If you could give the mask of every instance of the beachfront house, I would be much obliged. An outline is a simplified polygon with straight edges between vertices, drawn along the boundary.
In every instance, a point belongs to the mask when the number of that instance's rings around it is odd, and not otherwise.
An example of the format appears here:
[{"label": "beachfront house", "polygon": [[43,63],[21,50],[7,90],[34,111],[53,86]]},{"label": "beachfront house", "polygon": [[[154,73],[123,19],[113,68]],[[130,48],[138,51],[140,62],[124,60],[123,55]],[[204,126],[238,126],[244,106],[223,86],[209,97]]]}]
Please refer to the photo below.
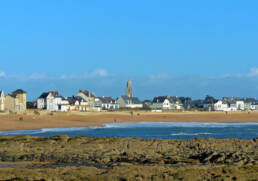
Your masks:
[{"label": "beachfront house", "polygon": [[191,103],[190,107],[193,109],[202,110],[203,110],[203,106],[204,104],[203,105],[204,100],[200,99],[196,99],[198,100],[192,100]]},{"label": "beachfront house", "polygon": [[48,96],[46,98],[46,105],[47,105],[46,109],[51,112],[60,111],[62,108],[62,103],[63,97],[56,91],[52,91],[54,92],[49,92]]},{"label": "beachfront house", "polygon": [[87,90],[83,91],[84,90],[80,90],[79,93],[74,96],[75,97],[77,97],[83,99],[83,100],[82,104],[83,103],[80,108],[81,110],[79,111],[92,111],[94,110],[95,102],[95,94]]},{"label": "beachfront house", "polygon": [[103,97],[95,97],[95,109],[99,110],[97,111],[104,110],[116,110],[120,107],[119,106],[116,102],[112,97],[107,97],[101,96]]},{"label": "beachfront house", "polygon": [[174,96],[170,96],[171,109],[174,110],[183,110],[184,108],[184,106],[182,102],[179,98],[180,97]]},{"label": "beachfront house", "polygon": [[136,97],[130,97],[126,95],[122,95],[124,96],[120,96],[117,100],[117,104],[119,105],[119,108],[128,108],[132,109],[139,108],[143,108],[143,105],[141,101]]},{"label": "beachfront house", "polygon": [[5,110],[5,100],[4,91],[2,90],[0,90],[0,110],[1,112]]},{"label": "beachfront house", "polygon": [[189,97],[179,97],[180,100],[183,106],[184,110],[188,110],[192,108],[191,107],[192,99]]},{"label": "beachfront house", "polygon": [[147,110],[151,110],[152,102],[151,100],[144,100],[143,103],[143,109]]},{"label": "beachfront house", "polygon": [[249,108],[247,109],[245,108],[250,107],[251,107],[251,103],[250,102],[250,106],[245,103],[243,99],[232,97],[234,98],[224,98],[226,97],[222,98],[222,100],[218,100],[214,105],[215,112],[216,111],[238,111],[249,110]]},{"label": "beachfront house", "polygon": [[153,101],[152,102],[151,109],[154,110],[181,110],[183,109],[183,105],[181,101],[178,97],[172,96],[157,96],[159,97],[154,97]]},{"label": "beachfront house", "polygon": [[250,110],[254,111],[258,111],[258,102],[254,103],[252,103],[250,107]]},{"label": "beachfront house", "polygon": [[37,99],[36,101],[37,103],[37,109],[47,109],[47,98],[50,93],[52,93],[52,95],[58,95],[60,94],[56,91],[48,91],[50,92],[45,92],[40,95]]},{"label": "beachfront house", "polygon": [[214,105],[217,101],[214,97],[210,96],[206,96],[206,98],[204,100],[203,105],[203,109],[206,111],[214,111],[215,110]]},{"label": "beachfront house", "polygon": [[154,110],[169,110],[170,108],[170,102],[168,96],[157,96],[159,97],[154,97],[153,101],[152,102],[151,109]]},{"label": "beachfront house", "polygon": [[19,89],[13,92],[8,94],[5,98],[5,110],[6,110],[10,112],[25,112],[27,108],[26,104],[27,102],[27,93],[21,89]]},{"label": "beachfront house", "polygon": [[74,96],[72,97],[68,97],[67,99],[69,103],[68,110],[71,111],[87,111],[88,106],[88,102],[83,99],[84,98]]},{"label": "beachfront house", "polygon": [[252,105],[255,105],[257,101],[255,98],[245,98],[243,99],[244,103],[244,109],[247,110],[252,110]]},{"label": "beachfront house", "polygon": [[229,106],[228,102],[227,102],[224,100],[218,100],[214,105],[214,110],[217,111],[228,111],[229,110]]}]

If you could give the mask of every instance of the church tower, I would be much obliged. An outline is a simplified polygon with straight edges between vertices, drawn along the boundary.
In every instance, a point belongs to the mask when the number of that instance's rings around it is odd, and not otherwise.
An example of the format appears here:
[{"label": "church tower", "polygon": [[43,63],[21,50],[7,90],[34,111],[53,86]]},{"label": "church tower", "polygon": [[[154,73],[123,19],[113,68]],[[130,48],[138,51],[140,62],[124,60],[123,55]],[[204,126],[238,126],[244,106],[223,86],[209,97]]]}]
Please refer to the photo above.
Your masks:
[{"label": "church tower", "polygon": [[132,82],[130,79],[127,83],[126,91],[126,95],[131,98],[132,97],[133,97],[132,83]]}]

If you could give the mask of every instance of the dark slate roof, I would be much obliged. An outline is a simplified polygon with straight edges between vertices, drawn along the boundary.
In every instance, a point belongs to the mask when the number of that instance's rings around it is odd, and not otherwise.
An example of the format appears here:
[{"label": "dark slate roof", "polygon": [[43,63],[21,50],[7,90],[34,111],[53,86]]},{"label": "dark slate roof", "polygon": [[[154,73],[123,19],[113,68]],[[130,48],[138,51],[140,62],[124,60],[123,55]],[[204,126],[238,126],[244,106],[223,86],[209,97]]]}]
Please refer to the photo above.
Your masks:
[{"label": "dark slate roof", "polygon": [[39,98],[40,99],[44,99],[50,94],[47,92],[44,93],[43,92]]},{"label": "dark slate roof", "polygon": [[127,104],[127,102],[131,102],[133,104],[142,104],[140,100],[136,97],[129,97],[125,95],[120,97],[123,99]]},{"label": "dark slate roof", "polygon": [[178,97],[174,96],[157,96],[159,97],[155,97],[153,100],[153,103],[162,103],[167,99],[168,99],[170,103],[174,103],[178,102],[181,103],[181,101]]},{"label": "dark slate roof", "polygon": [[13,94],[17,94],[15,95],[19,94],[22,94],[27,93],[25,91],[21,89],[17,89],[17,90],[12,93]]},{"label": "dark slate roof", "polygon": [[159,97],[154,97],[153,102],[154,103],[163,103],[167,98],[167,96],[157,96]]},{"label": "dark slate roof", "polygon": [[17,90],[9,94],[8,95],[12,97],[15,97],[19,94],[26,94],[26,92],[25,91],[21,89],[17,89]]},{"label": "dark slate roof", "polygon": [[115,103],[115,100],[111,97],[97,97],[102,103],[107,104],[111,103]]},{"label": "dark slate roof", "polygon": [[59,93],[58,91],[48,91],[50,92],[46,92],[42,93],[40,97],[38,98],[41,99],[46,99],[47,97],[50,93],[55,97],[62,97]]},{"label": "dark slate roof", "polygon": [[70,105],[72,105],[76,103],[76,101],[82,102],[83,100],[83,98],[75,96],[71,97],[68,97],[67,99]]}]

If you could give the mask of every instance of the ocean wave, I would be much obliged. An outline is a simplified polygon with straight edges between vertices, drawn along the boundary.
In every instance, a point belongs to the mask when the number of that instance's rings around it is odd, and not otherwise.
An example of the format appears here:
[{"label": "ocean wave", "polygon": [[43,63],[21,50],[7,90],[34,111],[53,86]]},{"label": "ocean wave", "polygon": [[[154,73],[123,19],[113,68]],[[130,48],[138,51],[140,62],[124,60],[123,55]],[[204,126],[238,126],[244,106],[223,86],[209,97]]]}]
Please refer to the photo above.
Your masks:
[{"label": "ocean wave", "polygon": [[[0,131],[0,135],[5,136],[27,135],[38,135],[50,133],[64,134],[78,131],[78,132],[86,130],[105,129],[121,129],[126,128],[124,129],[137,128],[174,128],[172,127],[179,128],[227,128],[225,127],[239,128],[244,127],[242,128],[249,127],[258,127],[258,123],[225,123],[205,122],[141,122],[137,123],[114,123],[106,124],[102,127],[95,126],[89,127],[83,127],[61,128],[48,128],[29,130],[24,130],[4,131]],[[176,134],[196,134],[200,135],[202,133],[173,133]]]},{"label": "ocean wave", "polygon": [[193,127],[200,127],[202,128],[207,127],[214,128],[233,127],[254,126],[258,126],[258,123],[248,123],[250,122],[244,123],[225,123],[207,122],[140,122],[138,123],[115,123],[105,124],[104,127],[107,128],[146,128],[157,127],[155,128],[164,127],[188,127],[186,128]]},{"label": "ocean wave", "polygon": [[94,127],[90,128],[92,127],[72,127],[70,128],[46,128],[40,129],[41,134],[42,133],[51,132],[66,132],[79,131],[89,129],[94,129]]},{"label": "ocean wave", "polygon": [[214,135],[214,133],[210,133],[206,132],[202,133],[185,133],[182,132],[178,133],[174,133],[170,135],[173,136],[191,136],[206,135]]},{"label": "ocean wave", "polygon": [[0,131],[0,135],[2,136],[6,136],[19,135],[30,135],[37,134],[41,132],[40,130],[14,130],[10,131]]}]

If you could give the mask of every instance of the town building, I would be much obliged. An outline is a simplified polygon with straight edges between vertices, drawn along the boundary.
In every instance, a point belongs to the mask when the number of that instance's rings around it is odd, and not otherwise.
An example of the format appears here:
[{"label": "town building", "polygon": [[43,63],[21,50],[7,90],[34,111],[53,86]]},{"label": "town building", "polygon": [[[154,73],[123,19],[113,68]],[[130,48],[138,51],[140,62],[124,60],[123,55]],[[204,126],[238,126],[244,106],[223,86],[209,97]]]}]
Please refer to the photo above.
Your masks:
[{"label": "town building", "polygon": [[51,92],[52,95],[58,95],[60,94],[56,91],[48,91],[50,92],[45,92],[40,95],[40,97],[38,97],[37,102],[37,109],[47,109],[47,98]]},{"label": "town building", "polygon": [[26,108],[27,98],[27,93],[21,89],[19,89],[13,92],[8,94],[5,98],[5,110],[15,112],[22,112],[26,111],[27,107]]},{"label": "town building", "polygon": [[2,113],[5,109],[5,100],[4,91],[2,90],[0,90],[0,110]]},{"label": "town building", "polygon": [[147,110],[151,110],[152,102],[151,100],[144,100],[143,103],[143,109]]},{"label": "town building", "polygon": [[250,107],[250,110],[254,111],[258,111],[258,102],[254,103],[252,103]]},{"label": "town building", "polygon": [[152,110],[182,110],[184,109],[183,105],[181,101],[178,97],[172,96],[157,96],[159,97],[155,97],[153,100],[151,107]]},{"label": "town building", "polygon": [[143,108],[143,104],[142,103],[137,97],[133,97],[133,92],[132,81],[129,80],[127,83],[126,88],[126,95],[124,95],[120,96],[117,100],[117,104],[119,105],[119,108],[129,108],[133,109],[138,108]]},{"label": "town building", "polygon": [[85,100],[80,97],[78,97],[72,96],[74,97],[69,97],[65,99],[67,100],[69,104],[67,110],[70,111],[86,111],[86,108],[88,104]]},{"label": "town building", "polygon": [[100,111],[101,110],[116,110],[120,107],[119,106],[116,102],[112,97],[107,97],[101,96],[103,97],[95,97],[95,108]]},{"label": "town building", "polygon": [[131,98],[132,96],[133,98],[133,93],[132,82],[130,79],[127,83],[126,90],[126,95]]},{"label": "town building", "polygon": [[78,94],[77,94],[74,96],[82,99],[83,99],[83,105],[81,105],[81,110],[79,111],[94,111],[95,101],[95,96],[96,98],[95,94],[87,90],[83,91],[84,90],[80,90]]},{"label": "town building", "polygon": [[46,98],[46,109],[51,112],[61,111],[63,109],[62,106],[62,101],[64,98],[56,91],[52,91],[50,92],[49,92]]},{"label": "town building", "polygon": [[117,104],[119,105],[119,108],[129,108],[134,109],[139,108],[143,108],[143,105],[141,101],[136,97],[129,97],[125,95],[124,96],[120,96],[117,100]]},{"label": "town building", "polygon": [[223,100],[218,100],[214,105],[214,110],[217,111],[229,111],[229,105],[227,101]]}]

